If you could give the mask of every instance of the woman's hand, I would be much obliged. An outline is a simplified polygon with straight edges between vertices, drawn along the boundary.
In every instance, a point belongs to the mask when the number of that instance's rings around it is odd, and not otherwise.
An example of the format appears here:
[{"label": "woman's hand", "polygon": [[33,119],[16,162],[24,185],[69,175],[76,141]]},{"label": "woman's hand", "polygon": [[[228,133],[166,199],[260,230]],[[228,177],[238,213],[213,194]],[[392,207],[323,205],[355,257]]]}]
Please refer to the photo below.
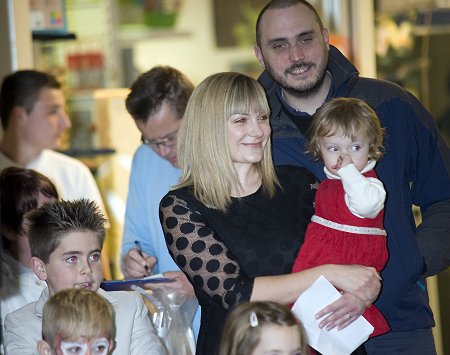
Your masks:
[{"label": "woman's hand", "polygon": [[381,277],[378,273],[375,268],[358,265],[329,265],[330,276],[326,273],[325,277],[338,289],[354,295],[360,299],[366,307],[369,307],[377,298],[381,289]]},{"label": "woman's hand", "polygon": [[162,283],[158,283],[152,284],[153,283],[146,284],[146,289],[155,289],[159,288],[164,287],[171,290],[175,292],[179,295],[182,295],[188,297],[195,297],[195,295],[193,287],[189,281],[184,273],[180,271],[169,271],[171,272],[166,272],[162,275],[166,278],[174,280],[173,282]]},{"label": "woman's hand", "polygon": [[324,308],[315,315],[317,319],[324,317],[319,324],[320,328],[326,327],[327,331],[336,327],[339,331],[350,324],[364,312],[366,308],[365,304],[356,296],[349,293],[343,292],[343,295],[336,301]]}]

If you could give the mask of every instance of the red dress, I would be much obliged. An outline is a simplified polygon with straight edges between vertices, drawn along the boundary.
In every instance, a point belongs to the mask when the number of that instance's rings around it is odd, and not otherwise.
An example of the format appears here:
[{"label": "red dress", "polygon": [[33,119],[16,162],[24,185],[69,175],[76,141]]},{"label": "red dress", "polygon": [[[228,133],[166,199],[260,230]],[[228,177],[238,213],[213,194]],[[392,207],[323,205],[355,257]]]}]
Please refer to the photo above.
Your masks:
[{"label": "red dress", "polygon": [[[367,234],[344,231],[320,224],[330,221],[343,225],[371,228],[376,228],[384,231],[383,222],[383,210],[374,218],[363,218],[355,216],[348,208],[344,200],[345,192],[341,180],[337,179],[327,179],[320,184],[316,194],[315,205],[315,215],[327,221],[324,222],[310,222],[306,232],[305,241],[300,250],[293,267],[293,273],[316,266],[327,264],[356,264],[374,267],[380,272],[385,266],[388,256],[385,235]],[[382,313],[373,305],[362,314],[372,325],[375,329],[371,337],[383,334],[390,330]],[[363,175],[376,178],[376,174],[373,169]]]}]

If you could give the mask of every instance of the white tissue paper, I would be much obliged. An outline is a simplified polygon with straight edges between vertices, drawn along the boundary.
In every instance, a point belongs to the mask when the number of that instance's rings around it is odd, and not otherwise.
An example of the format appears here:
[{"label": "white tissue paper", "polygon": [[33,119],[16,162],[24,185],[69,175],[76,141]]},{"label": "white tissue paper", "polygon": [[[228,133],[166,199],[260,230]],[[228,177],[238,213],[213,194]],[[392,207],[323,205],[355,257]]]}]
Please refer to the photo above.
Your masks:
[{"label": "white tissue paper", "polygon": [[328,305],[341,297],[340,293],[324,276],[320,276],[311,287],[302,293],[293,306],[292,310],[301,321],[305,329],[309,345],[324,355],[348,355],[366,341],[375,328],[362,316],[360,316],[348,326],[341,330],[333,329],[329,331],[319,328],[320,319],[315,319],[315,314]]}]

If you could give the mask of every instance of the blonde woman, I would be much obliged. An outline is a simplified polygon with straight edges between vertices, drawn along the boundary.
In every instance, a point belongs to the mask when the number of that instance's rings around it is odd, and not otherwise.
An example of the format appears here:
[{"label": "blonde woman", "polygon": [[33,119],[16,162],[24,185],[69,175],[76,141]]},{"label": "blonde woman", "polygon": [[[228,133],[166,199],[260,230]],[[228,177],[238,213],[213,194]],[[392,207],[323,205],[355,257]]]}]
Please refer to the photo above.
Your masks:
[{"label": "blonde woman", "polygon": [[252,301],[275,301],[286,304],[291,303],[322,274],[338,288],[347,292],[344,297],[320,311],[317,315],[323,318],[320,325],[328,328],[343,327],[353,322],[340,309],[352,307],[352,312],[360,313],[375,300],[380,290],[380,278],[375,269],[356,265],[324,265],[294,274],[289,274],[313,211],[315,178],[303,168],[293,167],[274,168],[271,157],[270,140],[269,109],[263,89],[256,80],[239,73],[219,73],[206,78],[194,91],[188,103],[178,136],[178,159],[182,172],[180,183],[161,200],[160,217],[167,245],[174,260],[192,284],[202,309],[201,329],[197,342],[197,354],[216,354],[224,322],[229,310],[243,302]]}]

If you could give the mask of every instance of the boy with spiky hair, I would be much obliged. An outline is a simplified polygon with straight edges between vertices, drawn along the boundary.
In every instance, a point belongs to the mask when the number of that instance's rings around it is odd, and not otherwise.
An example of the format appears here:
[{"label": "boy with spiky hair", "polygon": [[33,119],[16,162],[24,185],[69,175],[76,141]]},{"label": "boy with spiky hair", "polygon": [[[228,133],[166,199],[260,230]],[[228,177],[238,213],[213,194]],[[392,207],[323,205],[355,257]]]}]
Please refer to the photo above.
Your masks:
[{"label": "boy with spiky hair", "polygon": [[102,280],[101,251],[105,235],[104,219],[94,202],[84,199],[79,200],[47,203],[26,215],[30,245],[32,256],[30,263],[35,274],[42,280],[46,280],[48,288],[44,289],[38,301],[29,304],[8,315],[5,320],[4,346],[6,354],[36,354],[37,344],[41,336],[43,307],[49,298],[59,291],[71,288],[87,289],[98,293],[112,304],[116,315],[116,347],[113,354],[166,354],[165,350],[150,322],[147,309],[138,293],[124,291],[106,292],[99,288]]}]

